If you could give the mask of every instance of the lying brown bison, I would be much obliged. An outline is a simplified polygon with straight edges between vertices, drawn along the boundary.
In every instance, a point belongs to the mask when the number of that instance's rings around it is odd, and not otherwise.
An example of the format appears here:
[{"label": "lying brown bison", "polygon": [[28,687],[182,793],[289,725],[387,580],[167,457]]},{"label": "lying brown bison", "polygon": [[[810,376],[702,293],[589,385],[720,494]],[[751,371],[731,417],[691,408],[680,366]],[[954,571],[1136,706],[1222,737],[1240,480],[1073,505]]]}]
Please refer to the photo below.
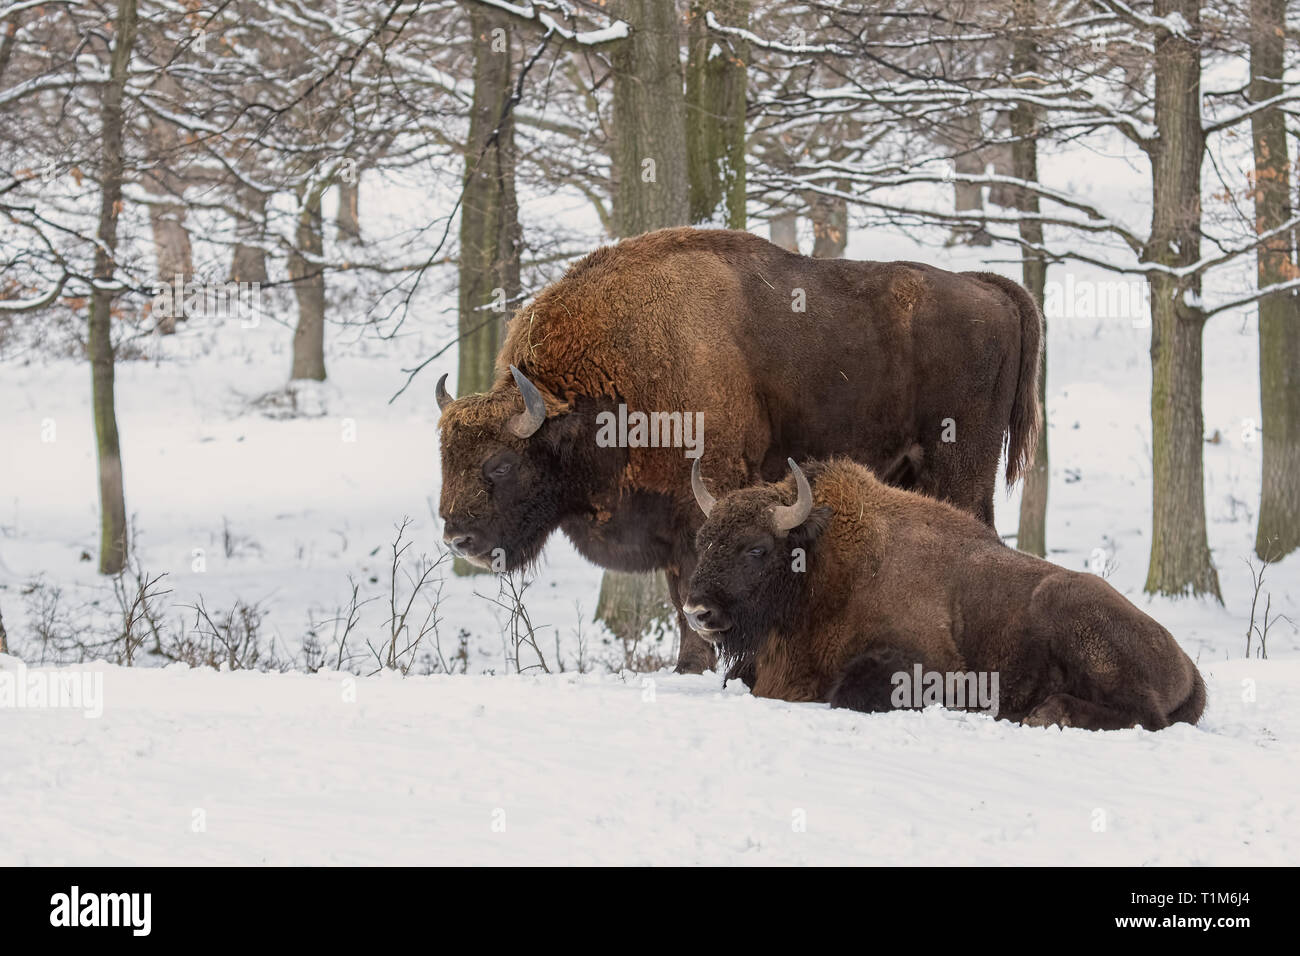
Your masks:
[{"label": "lying brown bison", "polygon": [[860,465],[841,459],[809,465],[807,478],[791,460],[791,478],[733,492],[715,501],[694,469],[696,498],[707,517],[696,538],[699,555],[684,610],[692,627],[719,647],[732,676],[742,676],[756,695],[794,701],[822,701],[867,712],[898,706],[897,692],[920,674],[997,674],[996,715],[1028,724],[1114,729],[1139,725],[1155,731],[1177,721],[1197,722],[1205,705],[1205,688],[1197,669],[1168,632],[1097,576],[1068,570],[1004,546],[994,531],[949,504],[883,484]]},{"label": "lying brown bison", "polygon": [[[490,392],[452,399],[438,382],[443,476],[440,505],[446,540],[467,560],[512,570],[535,560],[550,532],[560,527],[584,556],[603,567],[626,571],[666,569],[675,605],[695,563],[694,532],[700,520],[690,493],[689,468],[707,429],[711,474],[723,490],[781,476],[785,458],[844,455],[870,466],[893,482],[948,499],[991,524],[997,464],[1004,442],[1008,447],[1007,479],[1014,481],[1032,449],[1038,422],[1036,395],[1042,320],[1029,294],[1009,279],[982,273],[955,274],[921,264],[810,260],[743,232],[678,228],[646,234],[590,254],[515,314],[498,360],[498,376]],[[687,628],[679,612],[682,634],[679,670],[699,670],[712,664],[711,649]],[[648,436],[625,428],[628,416],[657,414]]]}]

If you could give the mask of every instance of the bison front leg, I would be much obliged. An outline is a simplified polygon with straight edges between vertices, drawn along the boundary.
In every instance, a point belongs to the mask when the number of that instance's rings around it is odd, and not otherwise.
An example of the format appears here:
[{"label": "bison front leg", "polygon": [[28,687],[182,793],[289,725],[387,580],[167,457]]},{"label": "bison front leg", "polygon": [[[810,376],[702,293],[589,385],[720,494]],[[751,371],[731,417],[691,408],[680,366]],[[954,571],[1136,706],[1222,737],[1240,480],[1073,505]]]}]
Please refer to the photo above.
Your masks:
[{"label": "bison front leg", "polygon": [[880,644],[869,649],[852,659],[833,685],[827,698],[832,708],[843,708],[872,713],[896,709],[894,701],[895,674],[910,675],[921,657],[915,650],[894,644]]}]

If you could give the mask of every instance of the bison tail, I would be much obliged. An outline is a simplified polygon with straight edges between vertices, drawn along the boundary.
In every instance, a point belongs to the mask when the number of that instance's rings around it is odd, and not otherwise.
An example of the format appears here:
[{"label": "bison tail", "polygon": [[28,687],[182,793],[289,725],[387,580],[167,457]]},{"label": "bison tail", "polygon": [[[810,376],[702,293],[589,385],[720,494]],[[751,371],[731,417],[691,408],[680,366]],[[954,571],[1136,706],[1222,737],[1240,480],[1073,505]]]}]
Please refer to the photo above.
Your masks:
[{"label": "bison tail", "polygon": [[1194,725],[1199,721],[1207,701],[1207,691],[1202,677],[1197,668],[1193,664],[1193,687],[1186,700],[1171,712],[1169,716],[1170,723],[1185,722]]},{"label": "bison tail", "polygon": [[1038,398],[1040,368],[1043,343],[1043,319],[1036,302],[1021,284],[995,273],[977,272],[974,276],[998,288],[1008,295],[1018,308],[1021,331],[1017,385],[1006,438],[1006,480],[1009,487],[1022,477],[1034,456],[1040,429],[1043,425]]}]

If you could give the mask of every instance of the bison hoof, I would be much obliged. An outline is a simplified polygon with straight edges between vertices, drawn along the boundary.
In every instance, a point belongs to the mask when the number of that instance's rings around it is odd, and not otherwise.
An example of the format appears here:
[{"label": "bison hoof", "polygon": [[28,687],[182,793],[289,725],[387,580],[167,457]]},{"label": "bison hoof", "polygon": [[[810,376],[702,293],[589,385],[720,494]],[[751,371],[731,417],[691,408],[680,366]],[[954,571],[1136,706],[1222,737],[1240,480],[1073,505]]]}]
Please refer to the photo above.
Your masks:
[{"label": "bison hoof", "polygon": [[1046,727],[1055,726],[1063,728],[1073,726],[1069,710],[1065,703],[1057,697],[1051,697],[1041,703],[1026,715],[1021,722],[1023,726],[1036,727]]}]

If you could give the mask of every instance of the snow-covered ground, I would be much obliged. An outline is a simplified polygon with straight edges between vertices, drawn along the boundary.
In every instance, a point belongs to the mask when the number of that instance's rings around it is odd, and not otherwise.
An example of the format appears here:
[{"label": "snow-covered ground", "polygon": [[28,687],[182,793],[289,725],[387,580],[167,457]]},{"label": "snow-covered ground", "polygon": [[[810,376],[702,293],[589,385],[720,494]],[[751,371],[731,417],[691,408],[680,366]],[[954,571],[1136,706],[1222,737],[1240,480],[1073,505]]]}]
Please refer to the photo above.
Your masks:
[{"label": "snow-covered ground", "polygon": [[[450,352],[390,404],[409,367],[448,341],[453,297],[426,299],[393,339],[330,328],[328,383],[303,392],[306,414],[279,418],[254,400],[285,385],[291,329],[282,323],[190,322],[173,338],[143,343],[153,359],[119,364],[117,386],[127,500],[141,567],[164,578],[166,614],[179,623],[199,596],[215,611],[239,599],[265,608],[262,632],[282,661],[300,662],[309,631],[326,644],[327,668],[320,675],[195,672],[142,656],[143,668],[103,668],[103,716],[93,719],[59,709],[0,709],[0,819],[23,821],[0,831],[0,863],[513,862],[1292,863],[1300,846],[1295,784],[1300,721],[1300,554],[1268,569],[1263,589],[1279,619],[1269,634],[1268,660],[1245,659],[1260,462],[1256,332],[1250,309],[1214,317],[1205,342],[1206,494],[1210,541],[1225,602],[1150,600],[1142,592],[1150,540],[1149,332],[1140,313],[1069,309],[1049,315],[1050,559],[1070,568],[1095,570],[1170,629],[1205,672],[1212,697],[1201,726],[1102,734],[1032,730],[966,714],[926,712],[873,717],[755,699],[714,677],[614,674],[623,653],[592,620],[601,575],[557,536],[525,598],[551,675],[513,676],[495,578],[441,575],[440,644],[448,656],[465,633],[467,676],[358,677],[333,671],[330,634],[355,580],[362,601],[350,670],[375,670],[364,644],[386,633],[390,541],[406,515],[412,556],[439,551],[435,380],[456,365]],[[35,663],[40,602],[56,594],[74,628],[111,613],[112,591],[93,569],[99,534],[89,371],[83,362],[18,353],[0,361],[0,608],[14,652]],[[854,258],[916,258],[954,269],[991,268],[1018,275],[1012,251],[923,245],[896,231],[857,231],[848,250]],[[1099,159],[1070,187],[1088,195],[1137,189],[1132,171],[1105,175]],[[1053,266],[1048,279],[1080,289],[1108,278],[1082,266]],[[999,529],[1014,535],[1019,502],[1017,493],[997,498]]]},{"label": "snow-covered ground", "polygon": [[0,820],[0,864],[867,864],[1292,864],[1300,847],[1300,799],[1294,785],[1300,718],[1300,661],[1236,661],[1206,665],[1211,705],[1199,728],[1182,725],[1157,733],[1027,729],[983,716],[935,710],[877,716],[755,699],[734,686],[723,692],[711,676],[608,675],[371,678],[115,668],[103,672],[103,717],[90,720],[78,711],[18,710],[5,713],[0,765]]}]

